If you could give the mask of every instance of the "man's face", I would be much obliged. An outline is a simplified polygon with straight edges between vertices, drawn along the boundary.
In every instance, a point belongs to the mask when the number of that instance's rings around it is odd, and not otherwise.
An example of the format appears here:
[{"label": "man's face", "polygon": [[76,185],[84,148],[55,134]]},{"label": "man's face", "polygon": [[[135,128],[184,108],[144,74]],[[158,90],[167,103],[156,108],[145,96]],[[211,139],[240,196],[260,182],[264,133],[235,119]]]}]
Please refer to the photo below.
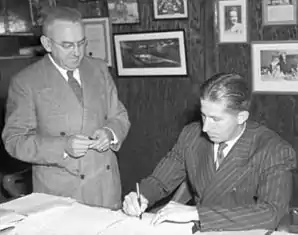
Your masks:
[{"label": "man's face", "polygon": [[237,11],[234,10],[230,12],[229,15],[230,22],[234,25],[238,22],[238,15]]},{"label": "man's face", "polygon": [[72,22],[62,21],[55,21],[54,25],[48,35],[49,49],[53,58],[58,65],[67,70],[74,70],[79,66],[84,55],[86,43],[84,43],[85,39],[85,33],[83,25],[77,22],[76,23]]},{"label": "man's face", "polygon": [[217,102],[208,100],[201,99],[201,112],[203,124],[203,131],[208,135],[209,139],[215,143],[218,143],[231,140],[237,137],[240,133],[242,129],[242,125],[246,120],[246,118],[244,122],[241,118],[239,120],[239,113],[230,112],[226,109],[226,105],[224,101]]}]

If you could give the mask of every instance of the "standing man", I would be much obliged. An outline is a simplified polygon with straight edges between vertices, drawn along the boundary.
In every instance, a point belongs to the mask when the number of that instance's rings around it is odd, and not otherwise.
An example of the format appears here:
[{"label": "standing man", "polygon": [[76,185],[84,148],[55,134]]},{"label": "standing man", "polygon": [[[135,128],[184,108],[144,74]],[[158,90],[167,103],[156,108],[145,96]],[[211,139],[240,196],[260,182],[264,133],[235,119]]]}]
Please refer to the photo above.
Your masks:
[{"label": "standing man", "polygon": [[196,203],[195,206],[185,205],[172,201],[159,211],[151,223],[157,224],[166,220],[178,222],[191,222],[195,221],[196,229],[201,231],[224,230],[274,229],[288,210],[292,187],[292,178],[291,171],[296,165],[296,154],[290,145],[273,131],[257,123],[248,121],[250,102],[250,95],[246,81],[243,77],[235,74],[217,74],[204,82],[201,88],[200,95],[202,123],[192,123],[184,128],[172,150],[162,159],[155,169],[152,175],[142,180],[140,185],[141,199],[141,207],[138,203],[136,193],[132,192],[127,195],[123,203],[124,212],[135,217],[143,212],[149,206],[170,194],[184,181],[189,181],[193,198]]},{"label": "standing man", "polygon": [[33,164],[33,191],[71,197],[84,203],[118,209],[121,205],[121,186],[117,158],[113,151],[118,151],[128,132],[130,125],[126,109],[118,99],[117,90],[106,65],[102,60],[84,56],[86,41],[83,22],[80,13],[75,9],[64,7],[56,7],[51,10],[44,21],[41,42],[48,53],[44,58],[20,72],[11,81],[7,103],[6,122],[2,136],[7,150],[13,157]]}]

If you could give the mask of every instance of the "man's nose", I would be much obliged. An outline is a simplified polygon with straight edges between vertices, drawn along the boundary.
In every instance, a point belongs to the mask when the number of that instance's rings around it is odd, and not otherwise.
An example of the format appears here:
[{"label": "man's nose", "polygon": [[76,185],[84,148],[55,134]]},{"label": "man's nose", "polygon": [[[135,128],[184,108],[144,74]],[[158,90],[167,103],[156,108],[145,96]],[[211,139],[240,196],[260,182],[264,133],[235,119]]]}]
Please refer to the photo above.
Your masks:
[{"label": "man's nose", "polygon": [[211,125],[209,120],[207,119],[209,118],[205,118],[205,120],[203,120],[203,131],[206,132],[209,130],[210,130],[210,125]]},{"label": "man's nose", "polygon": [[74,46],[73,51],[74,55],[79,56],[81,53],[80,46],[76,44],[74,44]]}]

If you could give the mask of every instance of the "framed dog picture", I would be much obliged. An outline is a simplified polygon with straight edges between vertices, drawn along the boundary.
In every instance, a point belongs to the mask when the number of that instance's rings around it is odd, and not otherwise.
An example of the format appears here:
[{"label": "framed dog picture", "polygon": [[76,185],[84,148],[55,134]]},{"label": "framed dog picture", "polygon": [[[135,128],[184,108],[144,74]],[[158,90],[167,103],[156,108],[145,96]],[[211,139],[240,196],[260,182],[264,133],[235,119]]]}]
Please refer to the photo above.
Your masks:
[{"label": "framed dog picture", "polygon": [[248,33],[247,10],[247,0],[220,0],[218,3],[218,19],[219,43],[244,43],[248,42]]},{"label": "framed dog picture", "polygon": [[252,83],[254,92],[279,93],[298,93],[298,41],[259,41],[257,42],[252,42],[252,53],[251,58],[253,59],[252,66],[252,71],[253,79]]}]

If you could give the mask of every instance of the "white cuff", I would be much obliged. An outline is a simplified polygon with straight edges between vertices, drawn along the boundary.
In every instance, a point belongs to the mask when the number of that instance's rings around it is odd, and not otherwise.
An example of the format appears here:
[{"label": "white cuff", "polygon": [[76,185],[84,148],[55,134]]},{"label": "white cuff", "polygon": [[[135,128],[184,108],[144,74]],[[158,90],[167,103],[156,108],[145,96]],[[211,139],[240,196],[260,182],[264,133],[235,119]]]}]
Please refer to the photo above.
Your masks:
[{"label": "white cuff", "polygon": [[117,137],[112,129],[108,127],[102,127],[109,130],[109,132],[110,130],[113,136],[113,138],[110,143],[111,144],[117,144],[119,141]]}]

